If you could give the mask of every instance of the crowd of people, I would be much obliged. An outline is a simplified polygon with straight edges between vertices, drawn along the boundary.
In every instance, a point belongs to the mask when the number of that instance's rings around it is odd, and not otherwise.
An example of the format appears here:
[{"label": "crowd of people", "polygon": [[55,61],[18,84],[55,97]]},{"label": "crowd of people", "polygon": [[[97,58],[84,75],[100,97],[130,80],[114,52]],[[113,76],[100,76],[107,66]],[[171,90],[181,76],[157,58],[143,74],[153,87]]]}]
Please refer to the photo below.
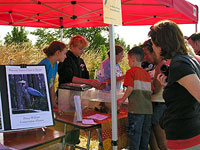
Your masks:
[{"label": "crowd of people", "polygon": [[[186,149],[199,150],[200,148],[200,86],[200,33],[195,33],[186,39],[177,24],[168,20],[158,22],[152,26],[148,34],[150,39],[146,40],[141,46],[135,46],[128,51],[128,62],[130,69],[123,73],[119,64],[122,60],[124,56],[124,50],[122,46],[118,45],[115,46],[116,70],[116,87],[120,90],[122,86],[126,87],[123,97],[117,100],[118,107],[120,107],[127,98],[128,100],[128,116],[127,135],[129,139],[129,150],[148,150],[148,144],[151,150]],[[98,72],[98,79],[91,79],[85,63],[81,56],[89,43],[82,35],[74,35],[70,40],[68,46],[62,42],[56,41],[52,42],[49,47],[44,49],[46,56],[40,63],[46,65],[49,86],[51,90],[51,95],[53,107],[57,109],[56,97],[54,85],[57,72],[59,76],[59,85],[66,83],[72,83],[87,84],[99,90],[111,91],[111,82],[110,52],[108,52],[108,58],[101,63]],[[80,143],[79,137],[80,133],[79,129],[73,129],[70,134],[73,135],[67,139],[66,143],[73,145]],[[142,63],[148,64],[146,69]],[[69,149],[75,149],[72,145]],[[160,69],[164,66],[166,70]]]}]

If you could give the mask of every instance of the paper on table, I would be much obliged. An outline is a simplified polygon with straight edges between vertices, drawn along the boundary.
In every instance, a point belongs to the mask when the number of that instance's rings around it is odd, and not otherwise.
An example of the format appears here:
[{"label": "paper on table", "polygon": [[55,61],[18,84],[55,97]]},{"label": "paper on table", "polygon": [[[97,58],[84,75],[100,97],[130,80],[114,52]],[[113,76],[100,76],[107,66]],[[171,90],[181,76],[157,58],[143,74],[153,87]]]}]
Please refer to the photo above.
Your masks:
[{"label": "paper on table", "polygon": [[75,94],[74,99],[75,107],[76,111],[76,115],[77,121],[82,121],[82,114],[81,105],[80,96],[76,96]]},{"label": "paper on table", "polygon": [[87,118],[98,120],[103,120],[107,118],[108,118],[108,116],[99,114],[94,114],[96,115],[88,116]]},{"label": "paper on table", "polygon": [[82,124],[97,124],[91,119],[82,119]]}]

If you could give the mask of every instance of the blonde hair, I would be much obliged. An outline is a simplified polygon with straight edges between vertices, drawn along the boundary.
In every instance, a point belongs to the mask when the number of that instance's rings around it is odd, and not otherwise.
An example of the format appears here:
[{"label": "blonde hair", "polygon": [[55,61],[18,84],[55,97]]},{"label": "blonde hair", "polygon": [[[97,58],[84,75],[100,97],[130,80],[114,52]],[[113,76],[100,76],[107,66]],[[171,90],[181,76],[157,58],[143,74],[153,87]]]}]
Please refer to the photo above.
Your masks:
[{"label": "blonde hair", "polygon": [[88,47],[89,43],[85,38],[80,35],[76,35],[76,36],[71,37],[69,44],[69,48],[72,49],[70,48],[80,46],[85,48]]}]

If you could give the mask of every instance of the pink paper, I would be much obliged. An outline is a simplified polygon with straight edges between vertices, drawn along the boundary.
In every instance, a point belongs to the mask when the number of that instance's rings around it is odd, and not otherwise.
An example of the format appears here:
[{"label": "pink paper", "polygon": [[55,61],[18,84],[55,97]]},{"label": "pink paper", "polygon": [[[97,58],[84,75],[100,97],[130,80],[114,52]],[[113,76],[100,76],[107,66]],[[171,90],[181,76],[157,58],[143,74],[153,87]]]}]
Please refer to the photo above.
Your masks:
[{"label": "pink paper", "polygon": [[96,115],[88,116],[87,118],[98,120],[100,120],[100,121],[105,119],[109,117],[108,116],[99,114],[94,114]]},{"label": "pink paper", "polygon": [[97,124],[91,119],[82,119],[82,124]]}]

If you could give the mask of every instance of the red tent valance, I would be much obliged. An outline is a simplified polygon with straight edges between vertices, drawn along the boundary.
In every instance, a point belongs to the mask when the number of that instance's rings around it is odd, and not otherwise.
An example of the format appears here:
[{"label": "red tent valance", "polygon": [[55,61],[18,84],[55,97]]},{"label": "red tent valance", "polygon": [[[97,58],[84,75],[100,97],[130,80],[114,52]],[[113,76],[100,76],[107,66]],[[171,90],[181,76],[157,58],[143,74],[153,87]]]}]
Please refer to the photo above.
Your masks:
[{"label": "red tent valance", "polygon": [[[86,27],[107,26],[108,24],[103,24],[103,0],[78,0],[74,1],[64,0],[19,0],[0,0],[0,25],[22,26],[33,27],[54,28],[58,28],[62,27],[66,28],[77,27]],[[141,25],[151,25],[160,20],[165,19],[169,19],[179,24],[193,24],[198,22],[198,7],[184,0],[121,0],[122,6],[122,20],[124,26]]]}]

